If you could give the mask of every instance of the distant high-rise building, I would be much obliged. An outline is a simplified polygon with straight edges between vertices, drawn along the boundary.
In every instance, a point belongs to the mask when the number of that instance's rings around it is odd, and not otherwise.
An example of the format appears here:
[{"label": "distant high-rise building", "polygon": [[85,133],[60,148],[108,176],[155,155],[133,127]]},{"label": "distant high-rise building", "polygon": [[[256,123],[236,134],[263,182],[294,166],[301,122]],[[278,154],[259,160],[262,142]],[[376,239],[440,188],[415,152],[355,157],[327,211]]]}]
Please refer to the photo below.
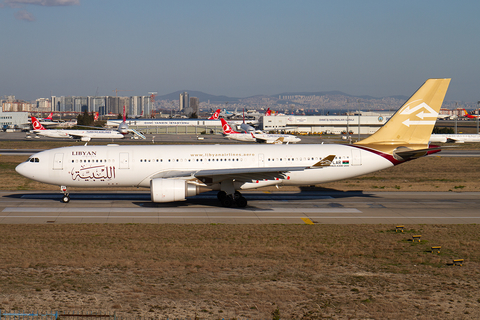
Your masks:
[{"label": "distant high-rise building", "polygon": [[180,93],[179,111],[182,112],[183,112],[190,107],[189,104],[190,104],[189,95],[187,92],[182,92],[184,93]]},{"label": "distant high-rise building", "polygon": [[130,110],[128,112],[130,117],[131,116],[138,116],[141,114],[142,110],[142,103],[141,96],[131,96]]},{"label": "distant high-rise building", "polygon": [[192,114],[195,114],[198,118],[199,112],[199,99],[196,97],[191,97],[190,100],[190,107],[192,110]]}]

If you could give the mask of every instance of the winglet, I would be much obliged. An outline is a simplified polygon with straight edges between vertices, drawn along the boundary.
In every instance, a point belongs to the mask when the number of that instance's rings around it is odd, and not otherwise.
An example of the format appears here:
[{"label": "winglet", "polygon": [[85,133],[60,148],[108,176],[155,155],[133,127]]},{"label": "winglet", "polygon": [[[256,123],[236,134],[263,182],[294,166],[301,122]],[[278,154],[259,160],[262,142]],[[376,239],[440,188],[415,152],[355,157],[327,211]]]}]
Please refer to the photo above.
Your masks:
[{"label": "winglet", "polygon": [[327,167],[331,165],[333,160],[335,157],[335,155],[330,155],[322,159],[313,165],[312,164],[312,168],[325,167]]}]

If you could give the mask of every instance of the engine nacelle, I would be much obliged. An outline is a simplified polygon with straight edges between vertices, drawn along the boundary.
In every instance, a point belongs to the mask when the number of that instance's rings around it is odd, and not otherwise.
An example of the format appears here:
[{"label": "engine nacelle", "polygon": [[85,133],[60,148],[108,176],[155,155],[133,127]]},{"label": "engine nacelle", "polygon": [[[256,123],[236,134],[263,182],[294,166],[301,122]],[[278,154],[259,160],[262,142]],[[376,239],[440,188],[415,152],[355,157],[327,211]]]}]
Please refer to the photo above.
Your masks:
[{"label": "engine nacelle", "polygon": [[165,202],[184,201],[187,197],[196,195],[201,192],[199,192],[199,187],[192,184],[188,184],[186,180],[170,179],[166,179],[158,178],[150,180],[150,184],[151,198],[152,202]]},{"label": "engine nacelle", "polygon": [[79,139],[84,142],[88,142],[91,141],[91,137],[87,136],[83,136]]}]

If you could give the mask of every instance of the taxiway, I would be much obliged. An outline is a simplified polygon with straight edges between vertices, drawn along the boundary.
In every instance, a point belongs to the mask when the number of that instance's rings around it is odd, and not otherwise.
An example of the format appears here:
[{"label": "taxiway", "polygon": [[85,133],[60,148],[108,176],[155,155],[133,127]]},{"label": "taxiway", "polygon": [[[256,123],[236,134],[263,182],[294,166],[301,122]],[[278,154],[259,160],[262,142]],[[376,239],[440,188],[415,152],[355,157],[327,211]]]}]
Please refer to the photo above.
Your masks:
[{"label": "taxiway", "polygon": [[76,192],[71,194],[71,202],[67,204],[60,202],[61,193],[23,192],[0,192],[0,223],[8,224],[21,223],[51,224],[72,223],[166,223],[193,224],[215,223],[232,224],[402,224],[463,224],[480,223],[480,192],[339,192],[307,191],[298,193],[282,192],[244,192],[245,197],[250,201],[246,208],[224,208],[219,206],[215,193],[202,194],[183,202],[160,204],[150,202],[150,194],[146,192]]}]

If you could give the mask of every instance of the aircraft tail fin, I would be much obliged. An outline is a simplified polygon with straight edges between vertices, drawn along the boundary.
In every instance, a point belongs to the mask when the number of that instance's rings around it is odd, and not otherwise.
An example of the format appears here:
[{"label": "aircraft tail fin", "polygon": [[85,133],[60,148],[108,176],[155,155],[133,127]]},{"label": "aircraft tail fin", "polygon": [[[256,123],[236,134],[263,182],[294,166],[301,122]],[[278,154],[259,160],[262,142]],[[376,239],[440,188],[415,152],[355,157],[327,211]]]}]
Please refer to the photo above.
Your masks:
[{"label": "aircraft tail fin", "polygon": [[33,130],[46,130],[44,126],[34,117],[32,115],[31,120],[33,128]]},{"label": "aircraft tail fin", "polygon": [[354,144],[365,146],[370,146],[374,145],[383,146],[416,146],[415,149],[424,147],[428,147],[429,140],[451,79],[430,79],[425,82],[389,120],[386,124],[375,133],[367,138]]},{"label": "aircraft tail fin", "polygon": [[50,113],[48,117],[45,118],[45,120],[53,120],[53,113],[54,112]]},{"label": "aircraft tail fin", "polygon": [[210,118],[207,119],[210,120],[218,120],[219,116],[219,115],[221,111],[220,109],[217,109]]},{"label": "aircraft tail fin", "polygon": [[225,119],[221,118],[222,128],[224,134],[238,134],[239,132],[234,131],[231,127],[226,121]]},{"label": "aircraft tail fin", "polygon": [[464,116],[469,118],[472,119],[477,117],[475,116],[474,116],[469,113],[468,112],[466,109],[463,109]]}]

